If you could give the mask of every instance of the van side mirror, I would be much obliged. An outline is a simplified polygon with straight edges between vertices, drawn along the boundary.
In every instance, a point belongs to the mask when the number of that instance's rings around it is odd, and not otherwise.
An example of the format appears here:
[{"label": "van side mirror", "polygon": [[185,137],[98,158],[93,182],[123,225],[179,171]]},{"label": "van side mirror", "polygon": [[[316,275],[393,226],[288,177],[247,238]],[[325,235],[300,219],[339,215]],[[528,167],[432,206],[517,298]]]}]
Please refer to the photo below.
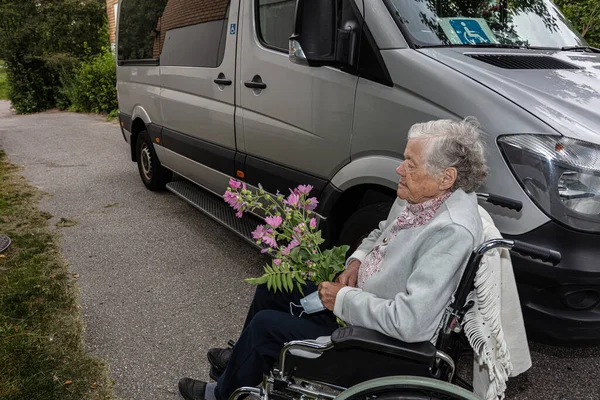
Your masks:
[{"label": "van side mirror", "polygon": [[294,32],[290,38],[289,45],[289,57],[291,62],[298,64],[312,66],[355,66],[356,62],[358,39],[358,26],[356,21],[344,21],[342,17],[343,13],[341,0],[297,0],[294,25]]}]

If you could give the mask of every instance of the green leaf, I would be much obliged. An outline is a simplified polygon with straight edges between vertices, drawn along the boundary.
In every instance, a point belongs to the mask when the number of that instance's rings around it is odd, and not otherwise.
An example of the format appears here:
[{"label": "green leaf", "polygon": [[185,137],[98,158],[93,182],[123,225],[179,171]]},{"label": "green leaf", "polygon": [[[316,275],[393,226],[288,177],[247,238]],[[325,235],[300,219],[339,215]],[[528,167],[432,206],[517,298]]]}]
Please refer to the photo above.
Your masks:
[{"label": "green leaf", "polygon": [[299,255],[300,251],[300,248],[296,247],[297,248],[292,249],[290,253],[290,257],[294,262],[299,263],[301,262]]},{"label": "green leaf", "polygon": [[262,276],[257,278],[249,278],[245,279],[245,282],[252,284],[263,284],[267,282],[269,278],[269,275],[266,275],[266,274]]},{"label": "green leaf", "polygon": [[321,233],[320,231],[316,231],[314,235],[314,242],[318,245],[320,245],[326,241],[322,238]]},{"label": "green leaf", "polygon": [[267,286],[268,291],[270,291],[273,285],[273,276],[271,275],[268,277]]},{"label": "green leaf", "polygon": [[303,297],[304,295],[303,288],[299,281],[298,280],[296,281],[297,287],[299,291],[302,295]]},{"label": "green leaf", "polygon": [[309,260],[310,258],[311,253],[306,249],[304,248],[300,248],[299,253],[299,257],[301,261],[305,260]]},{"label": "green leaf", "polygon": [[267,264],[264,268],[267,273],[272,274],[274,273],[273,269]]},{"label": "green leaf", "polygon": [[291,292],[293,291],[293,283],[292,274],[287,274],[287,282],[289,289],[288,291]]},{"label": "green leaf", "polygon": [[306,285],[306,281],[305,280],[301,275],[301,274],[297,273],[295,277],[296,281],[303,285]]},{"label": "green leaf", "polygon": [[282,285],[286,292],[290,292],[291,291],[288,287],[288,280],[286,279],[286,275],[283,275],[282,278]]},{"label": "green leaf", "polygon": [[278,275],[274,275],[275,279],[276,286],[278,290],[282,291],[282,285],[281,274],[276,274]]}]

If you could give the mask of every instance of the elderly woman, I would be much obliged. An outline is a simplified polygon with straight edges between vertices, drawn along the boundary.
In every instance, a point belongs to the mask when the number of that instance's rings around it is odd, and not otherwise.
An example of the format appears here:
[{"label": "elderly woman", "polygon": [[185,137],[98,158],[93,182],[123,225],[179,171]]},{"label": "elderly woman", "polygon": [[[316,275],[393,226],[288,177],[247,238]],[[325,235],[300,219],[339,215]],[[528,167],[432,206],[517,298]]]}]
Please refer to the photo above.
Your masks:
[{"label": "elderly woman", "polygon": [[[435,334],[472,251],[482,241],[482,226],[474,191],[487,177],[487,167],[477,125],[471,121],[439,120],[415,125],[410,129],[403,162],[396,170],[400,178],[396,200],[387,219],[365,239],[349,259],[345,271],[333,282],[321,283],[318,288],[319,295],[326,310],[318,313],[294,315],[290,303],[299,305],[299,292],[273,294],[263,286],[258,287],[241,335],[233,349],[210,349],[208,356],[214,371],[223,372],[216,383],[207,383],[184,377],[179,382],[179,391],[186,400],[226,400],[238,387],[257,385],[276,360],[285,342],[329,335],[338,327],[336,316],[350,324],[369,328],[408,342],[430,341]],[[306,288],[305,293],[316,290],[315,286]]]}]

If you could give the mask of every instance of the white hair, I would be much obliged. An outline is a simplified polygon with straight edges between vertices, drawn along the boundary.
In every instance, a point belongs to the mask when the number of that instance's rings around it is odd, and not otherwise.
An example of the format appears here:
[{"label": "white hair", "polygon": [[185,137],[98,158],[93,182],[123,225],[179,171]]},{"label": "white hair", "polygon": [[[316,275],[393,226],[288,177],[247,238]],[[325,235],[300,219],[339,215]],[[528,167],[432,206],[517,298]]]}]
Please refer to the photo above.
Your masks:
[{"label": "white hair", "polygon": [[475,191],[486,179],[488,171],[485,156],[485,148],[480,139],[480,126],[477,120],[471,116],[461,121],[445,120],[437,120],[413,125],[409,130],[408,139],[427,139],[425,159],[426,166],[430,174],[437,176],[446,168],[454,167],[457,171],[457,178],[451,190],[462,189],[468,193]]}]

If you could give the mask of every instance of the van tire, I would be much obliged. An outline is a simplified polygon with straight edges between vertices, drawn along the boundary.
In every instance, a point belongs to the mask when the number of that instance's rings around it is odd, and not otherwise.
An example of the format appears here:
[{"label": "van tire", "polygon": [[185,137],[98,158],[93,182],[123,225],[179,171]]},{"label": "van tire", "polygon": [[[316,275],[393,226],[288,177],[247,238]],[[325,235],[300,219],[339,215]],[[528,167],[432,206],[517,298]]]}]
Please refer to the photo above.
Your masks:
[{"label": "van tire", "polygon": [[142,130],[138,135],[136,143],[136,157],[140,176],[146,188],[152,191],[160,191],[165,189],[166,183],[170,182],[172,178],[172,172],[161,165],[154,149],[147,130]]},{"label": "van tire", "polygon": [[341,230],[337,245],[349,245],[350,248],[347,254],[349,256],[356,250],[364,238],[366,238],[372,231],[378,227],[379,222],[387,219],[390,210],[393,203],[393,199],[389,202],[381,202],[367,205],[356,210],[344,224]]}]

